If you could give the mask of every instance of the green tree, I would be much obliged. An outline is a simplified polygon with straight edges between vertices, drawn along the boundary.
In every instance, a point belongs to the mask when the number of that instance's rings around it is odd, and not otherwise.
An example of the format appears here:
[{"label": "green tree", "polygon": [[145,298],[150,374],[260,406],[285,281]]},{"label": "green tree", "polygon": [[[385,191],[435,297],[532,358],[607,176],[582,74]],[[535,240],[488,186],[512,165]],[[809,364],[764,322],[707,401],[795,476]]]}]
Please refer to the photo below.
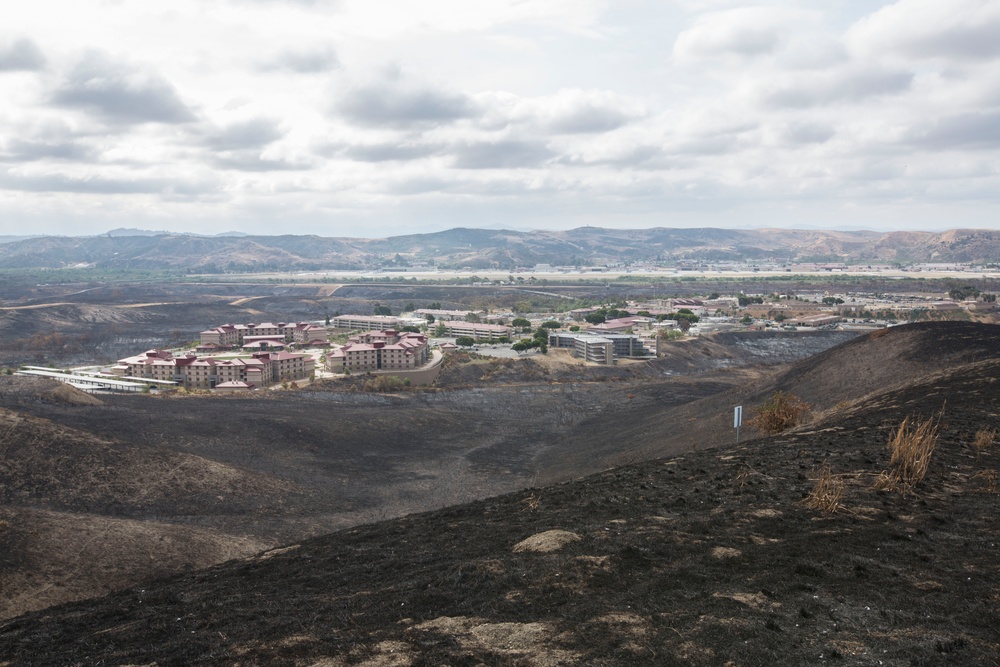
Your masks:
[{"label": "green tree", "polygon": [[552,320],[541,323],[541,327],[548,329],[559,329],[562,325],[556,321]]},{"label": "green tree", "polygon": [[474,338],[470,336],[458,336],[455,341],[456,345],[464,347],[469,347],[474,346],[476,342]]},{"label": "green tree", "polygon": [[530,328],[531,323],[528,319],[519,317],[514,319],[511,323],[512,326],[518,328]]},{"label": "green tree", "polygon": [[391,316],[393,314],[391,308],[388,306],[375,303],[373,310],[374,315]]},{"label": "green tree", "polygon": [[518,341],[513,344],[511,349],[519,353],[520,353],[533,348],[534,346],[534,341],[527,339],[523,339]]}]

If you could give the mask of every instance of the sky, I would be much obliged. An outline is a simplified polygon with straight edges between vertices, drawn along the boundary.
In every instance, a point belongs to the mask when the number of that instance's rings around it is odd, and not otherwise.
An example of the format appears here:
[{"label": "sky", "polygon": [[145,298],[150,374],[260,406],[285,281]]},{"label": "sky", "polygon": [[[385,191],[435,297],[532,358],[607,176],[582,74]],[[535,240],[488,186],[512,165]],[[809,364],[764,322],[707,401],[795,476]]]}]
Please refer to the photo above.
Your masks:
[{"label": "sky", "polygon": [[932,230],[1000,227],[1000,2],[993,0],[808,1],[753,4],[721,0],[212,0],[34,0],[6,6],[0,29],[0,235],[97,234],[120,227],[185,232],[378,237],[462,227],[521,229],[688,227]]}]

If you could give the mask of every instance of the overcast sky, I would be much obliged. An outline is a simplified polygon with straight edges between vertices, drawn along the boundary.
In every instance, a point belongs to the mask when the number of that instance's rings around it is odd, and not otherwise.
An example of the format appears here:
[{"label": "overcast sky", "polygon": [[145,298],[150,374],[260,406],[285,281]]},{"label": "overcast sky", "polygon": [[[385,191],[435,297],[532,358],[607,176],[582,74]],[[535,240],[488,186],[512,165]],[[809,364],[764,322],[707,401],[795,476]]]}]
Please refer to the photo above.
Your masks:
[{"label": "overcast sky", "polygon": [[523,229],[677,226],[923,229],[1000,226],[1000,3],[995,0],[904,0],[892,3],[836,1],[748,4],[723,0],[278,0],[34,0],[7,4],[0,28],[0,234],[94,234],[118,227],[195,232],[297,233],[373,237],[465,226]]}]

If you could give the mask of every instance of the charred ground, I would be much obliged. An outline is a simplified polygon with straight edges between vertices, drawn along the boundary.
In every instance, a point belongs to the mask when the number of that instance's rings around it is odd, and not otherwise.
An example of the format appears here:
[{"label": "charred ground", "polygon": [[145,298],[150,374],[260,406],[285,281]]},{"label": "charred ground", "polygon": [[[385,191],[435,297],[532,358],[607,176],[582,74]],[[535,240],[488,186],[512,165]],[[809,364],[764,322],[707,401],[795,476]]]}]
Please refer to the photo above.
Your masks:
[{"label": "charred ground", "polygon": [[[194,573],[24,616],[0,626],[0,658],[12,665],[86,664],[491,665],[837,664],[886,665],[997,664],[1000,581],[996,555],[999,446],[973,447],[976,432],[998,426],[996,334],[992,328],[952,330],[945,325],[924,330],[903,329],[831,350],[823,363],[836,368],[838,351],[867,345],[887,365],[916,350],[941,350],[924,362],[926,373],[899,367],[891,386],[837,405],[796,431],[733,446],[629,465],[573,481],[353,528]],[[885,441],[905,417],[928,418],[944,408],[941,434],[927,476],[911,495],[872,490],[872,482],[889,464]],[[824,464],[847,485],[843,510],[832,515],[808,508],[802,503]],[[800,364],[772,379],[772,386],[807,386],[807,366]]]}]

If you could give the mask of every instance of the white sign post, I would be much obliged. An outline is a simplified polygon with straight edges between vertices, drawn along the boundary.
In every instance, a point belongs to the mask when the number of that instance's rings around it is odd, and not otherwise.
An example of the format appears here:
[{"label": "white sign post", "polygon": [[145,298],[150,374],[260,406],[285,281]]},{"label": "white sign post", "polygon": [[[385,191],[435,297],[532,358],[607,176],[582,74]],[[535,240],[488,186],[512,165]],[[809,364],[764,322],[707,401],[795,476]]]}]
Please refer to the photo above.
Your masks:
[{"label": "white sign post", "polygon": [[734,427],[736,430],[736,443],[738,444],[740,440],[740,428],[742,424],[742,406],[736,406],[734,409]]}]

